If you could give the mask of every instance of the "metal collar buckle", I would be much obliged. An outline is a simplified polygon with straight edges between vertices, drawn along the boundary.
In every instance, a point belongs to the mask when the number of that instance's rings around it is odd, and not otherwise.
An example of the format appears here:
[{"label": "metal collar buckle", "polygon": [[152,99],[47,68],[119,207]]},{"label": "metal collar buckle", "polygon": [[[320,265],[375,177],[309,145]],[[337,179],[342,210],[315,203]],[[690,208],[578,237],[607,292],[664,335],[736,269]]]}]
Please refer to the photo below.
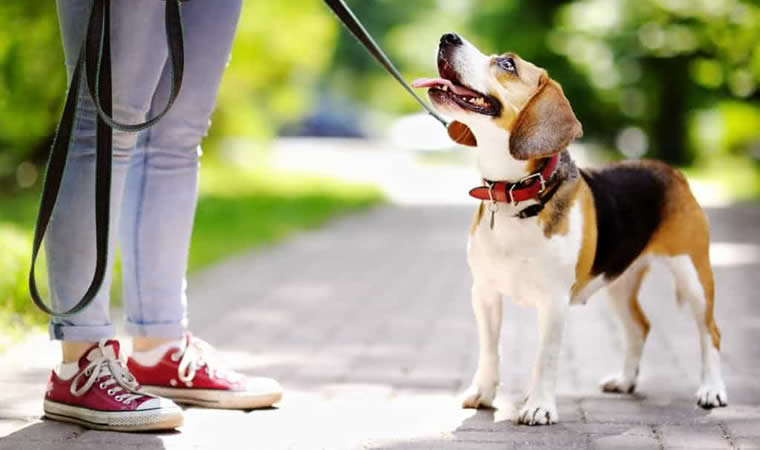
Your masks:
[{"label": "metal collar buckle", "polygon": [[515,201],[513,194],[513,190],[524,183],[526,181],[537,177],[541,187],[537,194],[540,194],[544,192],[546,188],[546,182],[541,172],[537,172],[522,178],[515,183],[512,184],[508,192],[510,202],[516,206],[519,202]]}]

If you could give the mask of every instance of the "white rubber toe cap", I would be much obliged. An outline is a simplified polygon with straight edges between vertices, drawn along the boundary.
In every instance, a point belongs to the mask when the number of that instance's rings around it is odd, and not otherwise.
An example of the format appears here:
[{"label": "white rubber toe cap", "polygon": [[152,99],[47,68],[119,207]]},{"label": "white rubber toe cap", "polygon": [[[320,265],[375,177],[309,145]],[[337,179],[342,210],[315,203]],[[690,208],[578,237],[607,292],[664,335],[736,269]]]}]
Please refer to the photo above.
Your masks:
[{"label": "white rubber toe cap", "polygon": [[142,403],[136,410],[142,410],[159,409],[168,411],[173,410],[182,410],[179,406],[171,400],[161,397],[157,397],[148,400]]},{"label": "white rubber toe cap", "polygon": [[265,395],[282,394],[282,387],[275,379],[263,377],[251,377],[246,380],[245,391],[252,395]]}]

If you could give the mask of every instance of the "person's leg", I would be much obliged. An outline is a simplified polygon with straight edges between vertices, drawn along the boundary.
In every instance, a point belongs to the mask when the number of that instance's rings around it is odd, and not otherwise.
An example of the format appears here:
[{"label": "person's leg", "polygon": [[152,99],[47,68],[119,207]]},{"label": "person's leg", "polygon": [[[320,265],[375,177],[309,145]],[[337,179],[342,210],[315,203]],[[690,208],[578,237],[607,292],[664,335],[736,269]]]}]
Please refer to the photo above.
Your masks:
[{"label": "person's leg", "polygon": [[[184,335],[186,327],[185,275],[197,197],[200,144],[208,129],[210,116],[215,105],[219,85],[228,60],[241,8],[241,0],[222,0],[213,2],[192,1],[182,5],[185,25],[185,69],[182,89],[171,111],[155,126],[139,138],[138,151],[129,168],[120,231],[124,277],[124,289],[128,332],[135,337],[135,350],[145,350],[168,340],[176,340]],[[161,110],[166,103],[170,88],[171,68],[166,65],[153,101],[152,110]]]},{"label": "person's leg", "polygon": [[[183,421],[182,410],[173,402],[144,394],[124,363],[126,359],[117,340],[105,340],[115,333],[108,317],[108,295],[111,276],[110,263],[106,281],[92,306],[72,318],[51,320],[50,330],[51,338],[62,340],[63,362],[51,373],[43,405],[45,415],[52,419],[80,424],[93,428],[126,431],[166,429],[180,426]],[[46,242],[52,303],[59,309],[70,307],[82,294],[91,278],[95,260],[94,229],[95,127],[96,112],[87,88],[83,86],[70,155]],[[155,0],[132,0],[128,2],[117,1],[112,4],[112,38],[114,114],[118,120],[133,123],[142,121],[148,111],[166,59],[166,51],[157,47],[154,42],[163,37],[163,5]],[[59,15],[68,71],[72,72],[86,27],[91,0],[58,0]],[[111,218],[111,229],[115,228],[119,215],[128,161],[136,140],[136,134],[113,132],[113,164]],[[113,234],[109,243],[113,255]]]},{"label": "person's leg", "polygon": [[[94,227],[95,135],[96,113],[84,81],[72,144],[55,211],[49,226],[45,245],[46,251],[52,304],[58,309],[71,307],[83,294],[92,277],[95,260]],[[112,42],[114,94],[114,113],[119,121],[134,122],[141,120],[148,110],[166,59],[166,51],[155,45],[155,41],[163,38],[163,5],[155,0],[135,0],[128,2],[113,2],[112,7]],[[50,338],[64,340],[64,357],[68,362],[74,361],[97,340],[111,336],[115,333],[108,317],[108,301],[111,276],[110,262],[104,285],[90,308],[68,319],[54,318],[50,324]],[[70,77],[75,65],[87,25],[90,0],[57,0],[58,12],[67,69]],[[136,135],[114,131],[113,139],[114,149],[111,206],[111,229],[115,229],[118,218],[130,150],[134,147]],[[112,234],[110,255],[114,255]]]},{"label": "person's leg", "polygon": [[[190,1],[184,5],[186,63],[183,87],[173,108],[159,124],[140,137],[139,151],[129,171],[122,220],[122,255],[124,264],[127,329],[134,337],[135,352],[128,362],[129,368],[147,392],[203,406],[246,409],[270,406],[281,399],[281,386],[273,379],[245,377],[221,367],[210,346],[186,332],[185,274],[197,196],[199,144],[207,131],[222,75],[227,62],[241,7],[241,0],[219,0],[215,2]],[[159,109],[165,104],[169,88],[169,73],[167,68],[154,98],[153,109]]]}]

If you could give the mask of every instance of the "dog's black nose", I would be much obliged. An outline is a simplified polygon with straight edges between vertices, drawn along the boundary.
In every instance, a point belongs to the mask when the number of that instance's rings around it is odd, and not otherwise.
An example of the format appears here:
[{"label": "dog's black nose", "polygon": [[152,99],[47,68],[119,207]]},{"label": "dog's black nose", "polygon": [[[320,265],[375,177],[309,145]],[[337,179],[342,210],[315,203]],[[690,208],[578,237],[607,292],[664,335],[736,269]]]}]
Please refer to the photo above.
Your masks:
[{"label": "dog's black nose", "polygon": [[462,44],[462,39],[455,33],[446,33],[442,35],[440,40],[440,44],[445,45],[443,44],[454,45],[458,45]]}]

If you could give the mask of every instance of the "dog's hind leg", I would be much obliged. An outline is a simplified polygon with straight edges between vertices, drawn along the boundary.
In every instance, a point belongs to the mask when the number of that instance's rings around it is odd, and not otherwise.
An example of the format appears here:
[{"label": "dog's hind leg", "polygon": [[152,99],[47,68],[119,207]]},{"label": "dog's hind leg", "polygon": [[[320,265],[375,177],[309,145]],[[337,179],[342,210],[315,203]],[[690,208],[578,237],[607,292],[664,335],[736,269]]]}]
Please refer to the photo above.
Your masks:
[{"label": "dog's hind leg", "polygon": [[475,284],[472,289],[472,303],[478,329],[479,345],[479,351],[478,366],[471,385],[464,393],[462,397],[462,406],[466,408],[491,407],[493,402],[499,382],[499,339],[502,320],[502,297],[500,293],[487,287]]},{"label": "dog's hind leg", "polygon": [[699,406],[708,409],[727,405],[727,396],[724,382],[722,376],[719,350],[720,346],[720,333],[714,319],[714,286],[713,275],[709,260],[708,249],[704,248],[696,254],[688,255],[681,255],[668,258],[668,262],[675,279],[678,298],[687,301],[694,315],[698,329],[701,351],[702,368],[701,373],[701,384],[697,392],[697,402]]},{"label": "dog's hind leg", "polygon": [[646,338],[650,329],[650,325],[638,301],[638,294],[643,280],[649,268],[648,263],[643,262],[629,267],[622,275],[607,287],[607,291],[611,306],[622,324],[624,336],[624,358],[622,371],[618,374],[604,379],[601,383],[601,389],[605,392],[632,393],[635,388],[639,371],[639,365]]}]

